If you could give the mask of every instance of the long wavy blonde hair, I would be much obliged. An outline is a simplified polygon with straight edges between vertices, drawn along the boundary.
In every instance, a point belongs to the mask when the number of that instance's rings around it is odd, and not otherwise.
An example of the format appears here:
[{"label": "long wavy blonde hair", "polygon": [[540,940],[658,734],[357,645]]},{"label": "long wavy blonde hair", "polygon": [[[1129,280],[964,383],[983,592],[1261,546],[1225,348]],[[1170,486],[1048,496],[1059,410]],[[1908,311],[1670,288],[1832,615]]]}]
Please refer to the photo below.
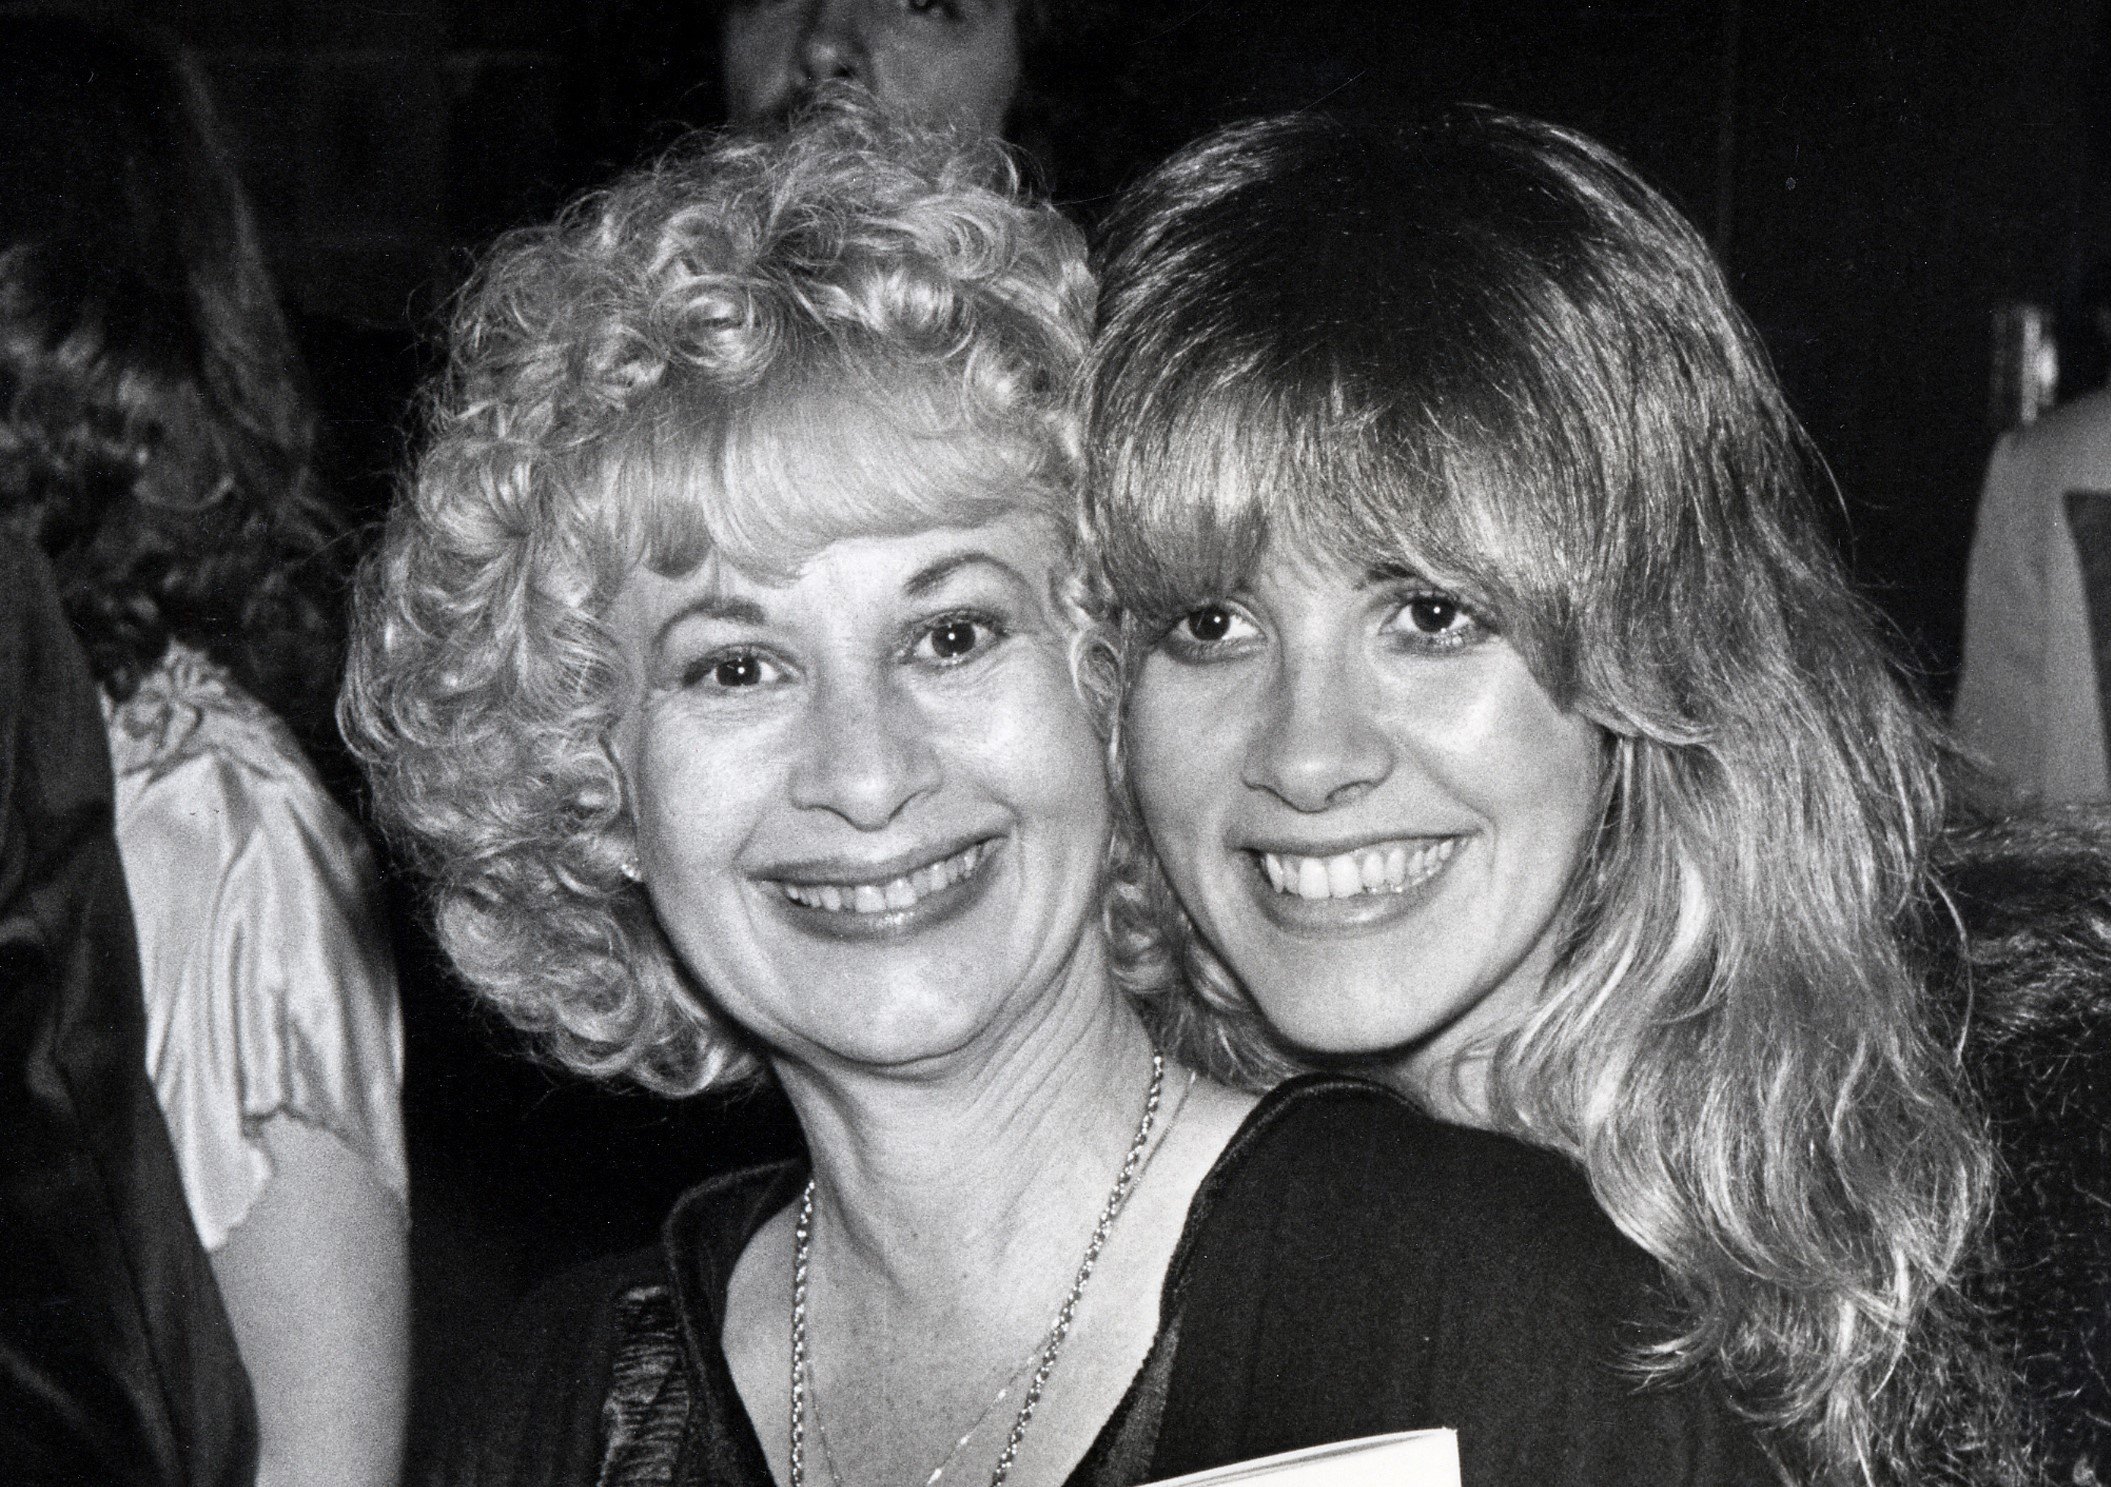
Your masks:
[{"label": "long wavy blonde hair", "polygon": [[[1872,614],[1850,588],[1811,496],[1823,475],[1705,244],[1672,207],[1600,145],[1547,124],[1470,108],[1407,127],[1355,127],[1308,116],[1237,126],[1188,148],[1130,190],[1105,228],[1098,346],[1088,375],[1089,541],[1100,569],[1105,636],[1092,677],[1116,720],[1127,675],[1175,617],[1235,587],[1270,534],[1290,533],[1363,569],[1391,559],[1457,581],[1518,649],[1551,696],[1605,730],[1611,764],[1600,827],[1559,920],[1560,956],[1535,1010],[1492,1047],[1495,1124],[1576,1158],[1609,1215],[1667,1268],[1687,1324],[1641,1360],[1659,1370],[1712,1366],[1800,1479],[1832,1483],[2010,1479],[2020,1471],[1999,1369],[1968,1340],[1954,1284],[1990,1203],[1990,1143],[1932,1026],[1905,926],[1922,902],[1943,805],[1933,727],[1894,675]],[[1293,1059],[1166,890],[1130,804],[1108,916],[1132,989],[1156,995],[1169,1033],[1228,1076],[1264,1081]]]}]

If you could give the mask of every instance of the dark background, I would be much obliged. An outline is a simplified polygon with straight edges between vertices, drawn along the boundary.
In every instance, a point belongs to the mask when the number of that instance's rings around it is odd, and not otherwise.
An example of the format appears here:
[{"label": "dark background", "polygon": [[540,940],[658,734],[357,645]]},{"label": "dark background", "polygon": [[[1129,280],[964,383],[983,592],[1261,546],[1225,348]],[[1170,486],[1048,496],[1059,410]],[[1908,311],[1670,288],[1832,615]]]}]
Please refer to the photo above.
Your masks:
[{"label": "dark background", "polygon": [[[1505,104],[1586,129],[1632,157],[1710,234],[1839,480],[1856,562],[1899,623],[1938,698],[1950,685],[1971,503],[1988,445],[1989,324],[1996,305],[2019,298],[2067,309],[2111,234],[2105,191],[2103,9],[2098,0],[1750,2],[1735,0],[1502,3],[1498,0],[1129,0],[1050,88],[1079,97],[1093,136],[1064,170],[1065,140],[1052,141],[1059,189],[1088,207],[1128,167],[1223,119],[1299,106],[1378,110],[1455,97]],[[537,215],[674,132],[668,120],[715,121],[708,0],[166,0],[152,12],[195,49],[262,217],[284,289],[308,324],[319,392],[373,438],[395,412],[377,397],[413,323],[425,327],[475,242]]]},{"label": "dark background", "polygon": [[[1710,235],[1839,482],[1841,536],[1929,694],[1942,701],[1953,679],[1973,498],[1996,427],[1989,411],[1993,314],[2018,299],[2060,310],[2072,334],[2068,365],[2102,364],[2081,314],[2092,268],[2111,252],[2103,7],[2094,0],[1802,4],[1707,0],[1566,4],[1391,0],[1133,0],[1109,7],[1048,78],[1038,140],[1059,192],[1086,216],[1127,171],[1216,121],[1299,106],[1382,111],[1459,97],[1503,104],[1584,128],[1635,159]],[[697,0],[163,0],[150,14],[190,46],[208,80],[309,354],[338,488],[356,517],[378,512],[401,447],[402,410],[472,246],[504,227],[548,214],[570,193],[716,112],[709,4]],[[604,1093],[493,1050],[505,1041],[434,968],[401,883],[420,1375],[413,1453],[423,1456],[453,1405],[452,1386],[522,1289],[558,1265],[645,1239],[674,1193],[706,1171],[784,1150],[788,1135],[772,1098],[669,1103]]]}]

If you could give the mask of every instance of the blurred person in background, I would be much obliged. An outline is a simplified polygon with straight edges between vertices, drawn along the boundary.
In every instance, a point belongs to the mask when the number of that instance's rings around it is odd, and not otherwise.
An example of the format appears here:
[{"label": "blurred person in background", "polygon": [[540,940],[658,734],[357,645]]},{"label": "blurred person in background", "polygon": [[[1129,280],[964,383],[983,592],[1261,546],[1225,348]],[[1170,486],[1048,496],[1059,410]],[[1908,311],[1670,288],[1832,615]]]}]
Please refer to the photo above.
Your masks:
[{"label": "blurred person in background", "polygon": [[953,125],[994,137],[1005,135],[1023,79],[1029,26],[1036,35],[1049,25],[1056,0],[934,0],[924,4],[897,0],[725,0],[719,21],[720,59],[729,119],[738,126],[791,117],[823,83],[849,82],[865,88],[885,109],[907,122]]},{"label": "blurred person in background", "polygon": [[882,107],[909,122],[949,124],[1016,144],[1065,203],[1088,204],[1116,185],[1136,162],[1139,107],[1129,53],[1155,7],[1098,0],[709,0],[700,5],[667,0],[637,0],[617,8],[602,32],[599,117],[604,164],[620,165],[679,126],[768,126],[789,119],[823,82],[847,82],[867,90]]},{"label": "blurred person in background", "polygon": [[214,136],[201,92],[173,52],[152,39],[65,13],[24,11],[0,27],[0,412],[0,524],[42,547],[101,690],[116,787],[116,834],[137,927],[147,1025],[145,1057],[171,1138],[191,1218],[211,1261],[257,1401],[260,1483],[385,1484],[397,1471],[404,1403],[407,1186],[399,1104],[401,1054],[393,966],[377,910],[374,865],[359,832],[323,789],[295,737],[322,738],[338,651],[327,519],[309,470],[312,417],[245,201]]},{"label": "blurred person in background", "polygon": [[172,1149],[145,1067],[146,1024],[131,917],[112,827],[112,783],[96,686],[64,615],[41,552],[0,526],[0,1065],[0,1436],[0,1480],[26,1487],[93,1482],[118,1487],[250,1487],[256,1464],[256,1429],[249,1385],[206,1257],[191,1224]]},{"label": "blurred person in background", "polygon": [[2098,389],[1999,439],[1989,461],[1976,514],[1967,580],[1963,664],[1951,718],[1961,741],[2019,799],[2044,803],[2111,802],[2111,768],[2107,768],[2106,682],[2111,679],[2111,391]]}]

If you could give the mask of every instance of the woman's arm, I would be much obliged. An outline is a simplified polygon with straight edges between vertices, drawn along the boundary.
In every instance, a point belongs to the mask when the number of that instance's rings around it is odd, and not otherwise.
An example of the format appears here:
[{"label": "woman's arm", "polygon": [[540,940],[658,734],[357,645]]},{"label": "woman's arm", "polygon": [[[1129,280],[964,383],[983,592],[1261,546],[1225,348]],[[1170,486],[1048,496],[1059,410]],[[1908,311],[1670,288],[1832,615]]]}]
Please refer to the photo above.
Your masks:
[{"label": "woman's arm", "polygon": [[260,1435],[259,1487],[393,1487],[400,1469],[408,1366],[408,1282],[405,1217],[400,1203],[362,1158],[330,1134],[286,1116],[268,1120],[260,1131],[274,1176],[211,1261],[255,1392]]}]

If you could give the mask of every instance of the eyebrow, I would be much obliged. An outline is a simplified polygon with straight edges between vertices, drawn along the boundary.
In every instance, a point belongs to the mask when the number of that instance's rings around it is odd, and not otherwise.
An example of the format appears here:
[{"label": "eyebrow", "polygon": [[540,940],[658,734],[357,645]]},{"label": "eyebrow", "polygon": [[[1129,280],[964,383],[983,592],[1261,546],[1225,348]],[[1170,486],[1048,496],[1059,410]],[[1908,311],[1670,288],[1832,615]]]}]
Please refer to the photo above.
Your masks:
[{"label": "eyebrow", "polygon": [[1371,587],[1404,582],[1434,582],[1428,574],[1409,564],[1394,562],[1375,564],[1365,570],[1362,587]]},{"label": "eyebrow", "polygon": [[[753,600],[708,592],[683,605],[660,625],[654,636],[654,647],[662,646],[675,627],[692,618],[715,619],[738,624],[763,625],[769,623],[764,608]],[[1022,585],[1027,581],[1013,566],[986,552],[966,551],[940,557],[913,574],[904,584],[904,595],[916,599],[939,587],[962,569],[978,565],[991,567]]]},{"label": "eyebrow", "polygon": [[989,566],[1022,585],[1026,584],[1025,578],[1012,565],[984,551],[971,550],[959,552],[940,557],[916,572],[903,584],[904,595],[911,598],[921,597],[942,585],[956,573],[971,566]]},{"label": "eyebrow", "polygon": [[685,604],[663,622],[654,635],[654,648],[664,645],[670,633],[683,622],[698,617],[752,625],[766,624],[766,614],[762,607],[752,600],[707,592]]}]

